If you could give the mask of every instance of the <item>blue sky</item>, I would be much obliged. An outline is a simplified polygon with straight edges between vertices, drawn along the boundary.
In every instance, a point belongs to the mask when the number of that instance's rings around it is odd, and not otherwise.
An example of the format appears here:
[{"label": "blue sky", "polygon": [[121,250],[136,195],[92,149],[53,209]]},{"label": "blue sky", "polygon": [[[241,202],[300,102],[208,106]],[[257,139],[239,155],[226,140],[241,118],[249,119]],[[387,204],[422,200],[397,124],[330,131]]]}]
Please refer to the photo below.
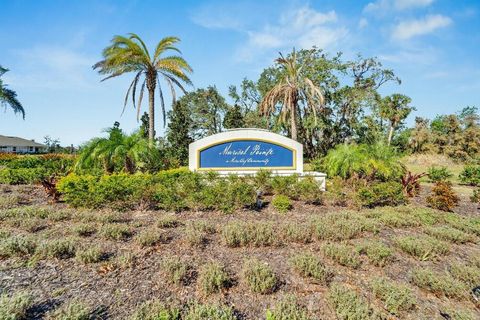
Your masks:
[{"label": "blue sky", "polygon": [[[244,77],[256,79],[263,68],[269,66],[280,51],[286,52],[293,48],[308,48],[314,45],[332,53],[342,51],[347,59],[359,54],[379,57],[385,67],[393,69],[402,80],[402,85],[385,87],[383,94],[398,92],[409,95],[418,110],[408,120],[412,124],[414,116],[432,117],[440,113],[452,113],[468,105],[480,106],[480,7],[479,1],[408,0],[334,1],[53,1],[14,1],[0,0],[0,64],[12,70],[5,76],[5,81],[16,91],[27,112],[25,121],[11,112],[0,110],[0,134],[20,136],[41,141],[45,135],[60,138],[62,145],[79,144],[101,134],[101,130],[118,120],[126,131],[131,131],[138,126],[134,110],[130,107],[121,117],[124,95],[132,76],[126,76],[100,83],[100,76],[90,67],[101,58],[101,52],[115,34],[138,33],[151,47],[164,36],[175,35],[183,39],[179,46],[194,70],[192,77],[195,89],[214,84],[225,96],[229,85],[239,84]],[[161,118],[157,116],[159,132],[163,132]]]}]

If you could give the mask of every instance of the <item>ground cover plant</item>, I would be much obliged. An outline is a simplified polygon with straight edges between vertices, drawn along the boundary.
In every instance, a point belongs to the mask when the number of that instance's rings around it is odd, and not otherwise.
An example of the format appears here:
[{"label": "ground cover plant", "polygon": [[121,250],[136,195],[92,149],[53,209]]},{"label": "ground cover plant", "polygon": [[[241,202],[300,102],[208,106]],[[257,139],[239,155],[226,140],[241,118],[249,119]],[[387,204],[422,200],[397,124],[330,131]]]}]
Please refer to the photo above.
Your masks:
[{"label": "ground cover plant", "polygon": [[[19,307],[4,309],[0,312],[23,312],[26,318],[91,317],[107,315],[112,319],[157,319],[202,319],[209,317],[224,319],[314,319],[319,318],[336,319],[392,317],[405,318],[440,318],[440,312],[455,316],[477,314],[477,305],[471,296],[471,291],[480,280],[479,250],[477,244],[479,237],[478,218],[466,195],[462,197],[459,207],[472,209],[471,213],[444,212],[429,208],[415,200],[407,206],[381,207],[354,210],[335,206],[303,201],[291,194],[292,209],[286,214],[280,214],[272,208],[242,208],[226,214],[221,208],[213,210],[167,212],[153,207],[136,211],[119,207],[120,211],[105,208],[91,209],[70,209],[67,204],[49,204],[40,193],[28,202],[11,202],[0,210],[0,271],[3,302],[21,294],[30,297],[9,305]],[[1,196],[15,197],[31,193],[36,187],[11,186]],[[53,300],[58,302],[47,309],[40,307]],[[35,225],[46,226],[33,231]]]}]

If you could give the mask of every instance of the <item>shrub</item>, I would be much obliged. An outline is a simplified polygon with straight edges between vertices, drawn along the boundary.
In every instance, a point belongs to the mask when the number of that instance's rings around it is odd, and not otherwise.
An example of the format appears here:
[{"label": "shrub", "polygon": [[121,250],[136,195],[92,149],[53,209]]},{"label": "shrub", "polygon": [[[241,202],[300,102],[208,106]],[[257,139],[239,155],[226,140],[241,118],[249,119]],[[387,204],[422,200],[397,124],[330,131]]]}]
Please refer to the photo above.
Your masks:
[{"label": "shrub", "polygon": [[76,225],[73,229],[74,232],[78,235],[82,237],[86,237],[90,236],[95,233],[97,229],[96,228],[94,225],[85,223],[81,223],[83,224]]},{"label": "shrub", "polygon": [[170,307],[157,300],[150,300],[140,305],[140,306],[130,318],[130,320],[180,320],[180,311],[176,308]]},{"label": "shrub", "polygon": [[416,304],[416,300],[411,290],[408,286],[396,283],[388,279],[384,278],[377,278],[371,282],[371,285],[374,295],[383,302],[386,309],[390,313],[398,316],[401,311],[408,311]]},{"label": "shrub", "polygon": [[295,193],[300,201],[303,201],[310,204],[317,204],[317,205],[322,203],[323,196],[323,192],[320,190],[320,186],[313,176],[306,176],[298,180],[294,187],[295,189]]},{"label": "shrub", "polygon": [[477,188],[473,190],[473,193],[471,197],[470,198],[471,202],[474,203],[480,204],[480,188],[477,187]]},{"label": "shrub", "polygon": [[271,184],[272,172],[268,170],[261,169],[255,173],[251,178],[255,189],[265,194],[269,194],[271,192],[272,186]]},{"label": "shrub", "polygon": [[266,320],[285,320],[289,319],[300,320],[309,320],[309,318],[305,307],[301,306],[293,295],[287,295],[278,302],[275,305],[272,309],[268,309],[266,313]]},{"label": "shrub", "polygon": [[128,226],[124,225],[116,224],[107,224],[103,226],[102,225],[101,232],[102,236],[106,239],[115,240],[126,240],[131,237],[133,233]]},{"label": "shrub", "polygon": [[25,319],[27,315],[27,310],[32,306],[33,302],[33,296],[25,292],[19,292],[9,296],[6,294],[0,294],[0,319],[11,320],[16,320]]},{"label": "shrub", "polygon": [[293,256],[289,261],[294,270],[302,276],[302,277],[309,278],[314,282],[324,284],[328,284],[333,276],[333,274],[322,262],[319,258],[309,253],[301,253]]},{"label": "shrub", "polygon": [[166,242],[166,238],[165,234],[159,232],[158,230],[154,229],[149,229],[143,231],[136,236],[134,240],[137,243],[142,247],[147,247],[154,246],[162,242]]},{"label": "shrub", "polygon": [[480,283],[480,267],[478,267],[473,265],[469,265],[457,263],[452,263],[449,267],[448,271],[454,278],[459,280],[471,287],[473,287]]},{"label": "shrub", "polygon": [[440,226],[438,227],[427,227],[425,230],[426,233],[440,240],[445,240],[454,243],[464,243],[476,240],[472,236],[466,233],[455,228],[450,227],[446,226]]},{"label": "shrub", "polygon": [[330,289],[328,293],[328,299],[334,310],[336,314],[338,319],[345,320],[353,319],[364,320],[368,320],[372,319],[372,311],[368,303],[364,298],[359,296],[354,290],[345,286],[338,284],[333,284]]},{"label": "shrub", "polygon": [[437,295],[444,295],[450,298],[464,298],[469,290],[465,286],[461,281],[455,279],[448,274],[435,273],[431,270],[426,268],[424,269],[417,268],[412,271],[412,280],[414,284],[421,288],[426,289]]},{"label": "shrub", "polygon": [[349,246],[345,244],[339,244],[331,243],[323,246],[323,251],[325,255],[335,261],[341,265],[353,268],[359,267],[361,263],[357,252],[355,251]]},{"label": "shrub", "polygon": [[100,262],[103,258],[105,254],[103,250],[100,248],[96,246],[92,247],[90,247],[82,250],[78,250],[76,253],[76,259],[81,262],[85,264],[88,264]]},{"label": "shrub", "polygon": [[427,169],[427,174],[430,182],[433,182],[446,181],[453,176],[451,172],[449,171],[447,167],[438,167],[432,166]]},{"label": "shrub", "polygon": [[458,320],[474,320],[478,318],[474,315],[477,313],[471,311],[467,309],[459,308],[459,306],[455,306],[453,307],[447,308],[440,312],[443,314],[445,314],[449,317],[445,319]]},{"label": "shrub", "polygon": [[395,244],[403,251],[423,261],[435,259],[440,255],[446,255],[449,251],[449,247],[447,243],[443,242],[431,237],[427,236],[403,236],[395,238]]},{"label": "shrub", "polygon": [[0,257],[24,256],[33,254],[36,249],[36,241],[30,237],[22,236],[13,236],[15,237],[6,238],[0,241]]},{"label": "shrub", "polygon": [[43,179],[50,175],[45,169],[41,168],[19,168],[17,169],[5,168],[0,170],[0,184],[9,184],[13,185],[28,184],[40,183]]},{"label": "shrub", "polygon": [[365,187],[359,189],[357,193],[357,197],[361,206],[371,208],[379,206],[396,206],[405,204],[408,201],[404,194],[402,184],[394,181],[388,182],[381,182]]},{"label": "shrub", "polygon": [[91,319],[90,315],[91,313],[88,307],[81,303],[77,301],[73,301],[53,312],[50,318],[57,320],[87,320]]},{"label": "shrub", "polygon": [[278,240],[277,239],[276,233],[271,223],[263,222],[252,223],[244,222],[238,222],[230,222],[225,225],[222,230],[222,236],[226,245],[230,247],[238,247],[250,245],[255,246],[253,247],[269,246],[276,244]]},{"label": "shrub", "polygon": [[184,237],[186,241],[187,244],[193,247],[197,247],[201,246],[205,244],[207,239],[206,234],[202,226],[195,223],[189,223],[188,225],[187,223],[184,233]]},{"label": "shrub", "polygon": [[243,266],[242,275],[244,280],[246,284],[253,292],[257,293],[266,294],[270,293],[274,291],[277,285],[278,281],[277,277],[272,269],[265,263],[259,261],[255,259],[251,259],[246,261]]},{"label": "shrub", "polygon": [[281,213],[285,213],[289,211],[292,207],[292,204],[290,200],[287,196],[283,195],[279,194],[281,195],[275,195],[272,199],[272,204],[276,211],[280,212]]},{"label": "shrub", "polygon": [[294,175],[289,175],[285,176],[274,176],[271,181],[272,188],[275,195],[282,195],[286,196],[290,198],[295,198],[296,196],[296,192],[295,187],[297,183],[298,179],[298,176]]},{"label": "shrub", "polygon": [[460,172],[459,178],[462,183],[467,184],[473,186],[480,186],[480,166],[467,165],[467,167],[466,165],[461,173]]},{"label": "shrub", "polygon": [[180,225],[180,223],[177,218],[176,218],[172,216],[166,216],[157,220],[157,226],[161,228],[174,228]]},{"label": "shrub", "polygon": [[302,223],[289,223],[284,225],[282,229],[284,237],[287,241],[289,241],[306,244],[312,242],[313,230],[312,226],[310,224]]},{"label": "shrub", "polygon": [[377,266],[382,267],[384,266],[392,260],[392,254],[393,254],[392,250],[380,241],[365,241],[357,247],[357,251],[361,254],[366,254],[371,263]]},{"label": "shrub", "polygon": [[198,278],[198,284],[200,290],[203,294],[208,295],[219,292],[230,284],[230,278],[226,272],[223,266],[215,262],[211,262],[204,265],[200,270]]},{"label": "shrub", "polygon": [[443,211],[452,211],[454,207],[459,203],[459,197],[453,192],[452,186],[450,182],[437,182],[432,189],[432,194],[426,198],[428,205],[433,208]]},{"label": "shrub", "polygon": [[69,239],[64,240],[52,240],[44,242],[39,249],[39,252],[42,257],[50,258],[63,259],[67,259],[75,256],[76,250],[76,246],[74,241]]},{"label": "shrub", "polygon": [[351,239],[359,236],[363,231],[375,231],[376,227],[374,223],[358,213],[352,212],[342,212],[338,213],[327,214],[312,221],[315,231],[316,237],[321,240],[334,240],[334,241]]},{"label": "shrub", "polygon": [[420,183],[420,179],[425,175],[425,173],[421,173],[415,174],[410,171],[407,171],[403,177],[402,175],[401,181],[403,189],[404,194],[409,197],[413,197],[419,194],[421,187]]},{"label": "shrub", "polygon": [[188,275],[190,270],[190,266],[184,262],[179,260],[179,258],[175,258],[167,258],[163,260],[161,265],[163,272],[170,283],[177,284],[185,284],[188,279]]},{"label": "shrub", "polygon": [[134,254],[130,252],[125,252],[125,253],[117,257],[116,262],[117,265],[122,268],[127,268],[132,267],[135,263],[137,259],[137,256]]},{"label": "shrub", "polygon": [[234,314],[233,310],[229,307],[216,304],[202,304],[194,303],[189,305],[186,313],[183,318],[185,320],[202,320],[206,319],[219,320],[234,320],[238,318]]}]

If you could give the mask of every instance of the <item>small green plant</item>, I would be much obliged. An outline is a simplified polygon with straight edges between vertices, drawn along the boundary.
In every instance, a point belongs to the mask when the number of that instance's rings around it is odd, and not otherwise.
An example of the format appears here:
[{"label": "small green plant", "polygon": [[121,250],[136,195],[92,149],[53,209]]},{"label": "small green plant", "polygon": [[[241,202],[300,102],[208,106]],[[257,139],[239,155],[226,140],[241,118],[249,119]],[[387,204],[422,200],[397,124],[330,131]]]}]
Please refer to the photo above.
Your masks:
[{"label": "small green plant", "polygon": [[175,216],[168,215],[157,220],[157,226],[161,228],[174,228],[180,225],[180,223],[177,218],[173,217]]},{"label": "small green plant", "polygon": [[437,273],[427,268],[417,268],[412,271],[412,279],[413,283],[419,287],[430,291],[435,294],[440,295],[444,295],[450,298],[464,298],[468,292],[468,288],[460,281],[455,279],[447,273]]},{"label": "small green plant", "polygon": [[428,205],[433,208],[438,210],[450,212],[456,207],[460,199],[455,193],[452,188],[452,184],[449,182],[444,182],[440,181],[436,183],[432,189],[432,194],[426,198]]},{"label": "small green plant", "polygon": [[26,319],[27,315],[27,310],[32,306],[33,302],[33,297],[31,294],[24,292],[18,292],[10,296],[6,294],[0,294],[0,319],[11,320],[17,320]]},{"label": "small green plant", "polygon": [[155,229],[148,229],[141,232],[137,235],[136,235],[134,239],[137,244],[144,248],[154,246],[162,242],[166,242],[166,238],[164,234]]},{"label": "small green plant", "polygon": [[475,312],[467,309],[461,308],[457,305],[458,306],[454,306],[446,308],[442,310],[442,314],[448,315],[447,319],[454,320],[474,320],[478,319]]},{"label": "small green plant", "polygon": [[282,229],[284,237],[287,241],[306,244],[312,242],[313,233],[313,229],[310,224],[302,223],[289,223],[284,225]]},{"label": "small green plant", "polygon": [[36,250],[36,242],[33,238],[25,236],[12,236],[14,237],[7,238],[0,240],[0,257],[24,256],[33,254]]},{"label": "small green plant", "polygon": [[162,266],[162,270],[166,277],[169,282],[175,284],[185,284],[188,279],[190,268],[188,264],[182,261],[177,257],[170,257],[172,258],[167,258],[163,260],[161,266]]},{"label": "small green plant", "polygon": [[379,206],[396,206],[406,204],[408,200],[403,191],[403,187],[401,183],[394,181],[387,182],[379,182],[369,186],[361,188],[357,191],[357,196],[359,203],[362,207],[366,207],[371,208]]},{"label": "small green plant", "polygon": [[376,227],[374,223],[363,216],[353,212],[341,212],[339,213],[328,214],[312,221],[315,229],[315,235],[320,240],[330,240],[337,241],[346,240],[358,237],[360,235],[365,231],[375,231]]},{"label": "small green plant", "polygon": [[142,303],[134,313],[129,319],[132,320],[180,320],[180,313],[179,309],[165,305],[165,304],[158,300],[152,300]]},{"label": "small green plant", "polygon": [[384,278],[377,278],[371,282],[371,286],[373,291],[373,294],[384,303],[385,308],[390,313],[398,316],[401,311],[408,311],[416,304],[416,300],[411,289],[407,286],[402,284],[396,283],[388,279]]},{"label": "small green plant", "polygon": [[102,260],[105,255],[104,251],[99,247],[98,246],[94,246],[81,250],[77,250],[76,255],[76,259],[81,262],[85,264],[97,263],[98,262],[102,261]]},{"label": "small green plant", "polygon": [[56,310],[50,315],[49,319],[62,320],[90,320],[91,311],[84,304],[77,301],[73,301]]},{"label": "small green plant", "polygon": [[298,200],[306,202],[306,203],[320,205],[323,201],[323,193],[320,189],[320,185],[317,182],[314,177],[310,176],[306,176],[298,180],[294,187],[295,189],[295,193],[298,198]]},{"label": "small green plant", "polygon": [[130,252],[125,252],[117,257],[116,260],[116,265],[123,269],[133,267],[137,259],[137,256],[134,254]]},{"label": "small green plant", "polygon": [[448,170],[448,168],[443,166],[439,167],[432,166],[427,169],[427,174],[430,182],[434,182],[433,183],[441,181],[446,181],[454,175]]},{"label": "small green plant", "polygon": [[470,264],[452,263],[448,269],[449,272],[454,278],[459,280],[471,287],[473,287],[480,283],[480,267]]},{"label": "small green plant", "polygon": [[50,220],[54,222],[59,222],[69,220],[71,217],[71,213],[66,211],[60,210],[58,211],[54,211],[51,213],[50,213],[48,217],[49,219]]},{"label": "small green plant", "polygon": [[311,279],[313,283],[314,282],[324,284],[328,284],[333,276],[333,274],[323,263],[319,258],[310,253],[300,253],[293,256],[289,261],[294,270],[298,273],[303,277]]},{"label": "small green plant", "polygon": [[277,234],[274,229],[272,224],[267,222],[250,223],[233,221],[235,222],[230,222],[225,225],[222,230],[222,236],[226,245],[230,247],[238,247],[250,245],[256,247],[275,245],[278,241]]},{"label": "small green plant", "polygon": [[287,196],[280,194],[276,195],[272,198],[272,204],[276,211],[280,212],[281,213],[285,213],[289,211],[292,207],[292,205],[291,201]]},{"label": "small green plant", "polygon": [[184,320],[204,320],[208,319],[217,320],[233,320],[237,319],[232,308],[227,306],[216,304],[205,304],[193,303],[189,305],[185,314],[183,317]]},{"label": "small green plant", "polygon": [[107,224],[103,226],[102,225],[101,232],[100,232],[105,239],[112,240],[126,240],[131,237],[133,233],[129,227],[130,226],[119,224]]},{"label": "small green plant", "polygon": [[205,295],[209,295],[214,293],[218,293],[229,285],[231,280],[229,276],[225,270],[224,266],[218,263],[214,262],[209,262],[202,267],[199,272],[198,281],[199,290]]},{"label": "small green plant", "polygon": [[395,244],[403,251],[423,261],[435,259],[439,256],[447,254],[449,251],[449,245],[446,243],[438,240],[429,236],[404,236],[395,238]]},{"label": "small green plant", "polygon": [[262,262],[255,259],[250,259],[244,263],[242,272],[242,276],[246,284],[253,292],[257,293],[266,294],[270,293],[274,291],[277,285],[278,281],[277,277],[272,269],[267,264]]},{"label": "small green plant", "polygon": [[266,320],[285,320],[289,319],[296,320],[308,320],[310,319],[307,313],[306,308],[298,303],[294,295],[287,295],[274,305],[273,308],[267,310],[266,315]]},{"label": "small green plant", "polygon": [[63,239],[59,240],[52,240],[44,242],[39,249],[40,256],[47,258],[66,259],[70,258],[75,256],[76,251],[76,247],[75,242],[71,239]]},{"label": "small green plant", "polygon": [[480,186],[480,166],[468,165],[467,166],[466,165],[461,173],[460,172],[459,178],[462,183],[467,184],[473,186]]},{"label": "small green plant", "polygon": [[76,225],[73,229],[73,231],[79,236],[84,237],[88,237],[94,234],[97,230],[95,226],[95,225],[87,223],[83,223]]},{"label": "small green plant", "polygon": [[360,296],[351,288],[336,283],[332,285],[328,293],[328,300],[332,306],[336,314],[338,319],[343,320],[348,320],[352,319],[365,320],[373,319],[372,315],[373,313],[368,303],[364,298]]},{"label": "small green plant", "polygon": [[194,223],[188,223],[186,226],[184,233],[184,238],[187,244],[192,247],[199,247],[203,246],[206,242],[207,241],[206,234],[202,225]]},{"label": "small green plant", "polygon": [[371,241],[366,241],[357,246],[357,251],[361,254],[366,254],[368,258],[371,263],[377,266],[382,267],[389,263],[392,259],[393,253],[391,249],[381,242],[379,241],[369,240]]},{"label": "small green plant", "polygon": [[330,243],[323,246],[323,251],[326,256],[335,261],[341,265],[353,268],[359,267],[361,263],[359,257],[358,253],[346,244],[340,243],[339,244],[335,243]]},{"label": "small green plant", "polygon": [[472,242],[476,239],[471,235],[452,227],[446,226],[441,226],[437,227],[427,227],[424,232],[440,240],[448,241],[454,243],[460,243]]}]

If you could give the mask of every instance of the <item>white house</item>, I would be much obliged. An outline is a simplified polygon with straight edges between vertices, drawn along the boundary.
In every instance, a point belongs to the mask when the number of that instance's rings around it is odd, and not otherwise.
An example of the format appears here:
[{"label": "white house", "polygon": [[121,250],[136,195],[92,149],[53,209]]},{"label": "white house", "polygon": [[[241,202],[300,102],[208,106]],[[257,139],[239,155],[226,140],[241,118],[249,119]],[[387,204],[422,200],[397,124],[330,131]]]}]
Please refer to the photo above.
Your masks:
[{"label": "white house", "polygon": [[17,137],[0,135],[0,153],[13,153],[30,154],[46,152],[47,146],[36,142],[33,140],[29,140]]}]

